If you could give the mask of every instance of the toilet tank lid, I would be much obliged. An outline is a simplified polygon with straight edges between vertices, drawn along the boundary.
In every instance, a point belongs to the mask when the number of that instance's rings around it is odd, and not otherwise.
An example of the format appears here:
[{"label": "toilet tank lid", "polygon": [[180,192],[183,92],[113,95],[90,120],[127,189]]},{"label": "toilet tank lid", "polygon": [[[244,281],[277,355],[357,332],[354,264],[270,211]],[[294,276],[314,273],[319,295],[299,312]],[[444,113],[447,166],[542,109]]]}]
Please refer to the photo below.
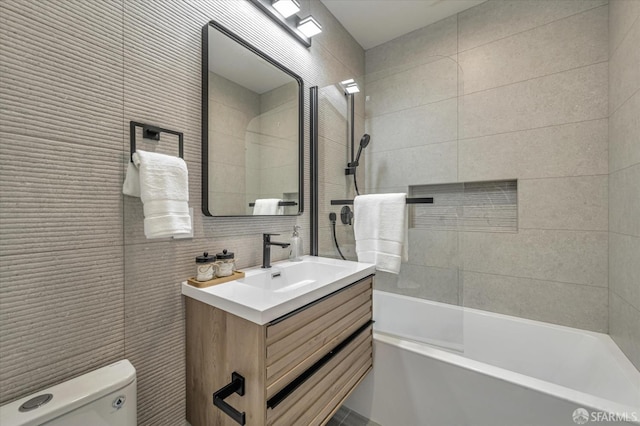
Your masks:
[{"label": "toilet tank lid", "polygon": [[[39,425],[94,401],[132,383],[136,377],[136,371],[132,364],[125,359],[90,372],[83,375],[35,393],[0,407],[0,425],[21,426]],[[20,413],[19,407],[34,397],[47,393],[52,394],[53,398],[49,402],[34,410]]]}]

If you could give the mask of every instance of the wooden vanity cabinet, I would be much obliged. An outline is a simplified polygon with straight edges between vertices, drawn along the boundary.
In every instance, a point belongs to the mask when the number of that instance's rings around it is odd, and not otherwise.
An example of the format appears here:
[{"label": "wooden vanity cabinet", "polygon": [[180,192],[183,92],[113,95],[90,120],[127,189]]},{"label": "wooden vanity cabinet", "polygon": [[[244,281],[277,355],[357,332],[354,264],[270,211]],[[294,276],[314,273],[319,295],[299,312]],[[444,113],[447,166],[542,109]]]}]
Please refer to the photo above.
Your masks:
[{"label": "wooden vanity cabinet", "polygon": [[186,308],[187,419],[192,426],[237,425],[235,421],[212,403],[212,394],[229,383],[234,371],[245,378],[245,396],[234,394],[224,400],[238,411],[245,413],[247,426],[281,425],[324,425],[372,367],[372,275],[264,325],[259,325],[188,297],[185,298]]}]

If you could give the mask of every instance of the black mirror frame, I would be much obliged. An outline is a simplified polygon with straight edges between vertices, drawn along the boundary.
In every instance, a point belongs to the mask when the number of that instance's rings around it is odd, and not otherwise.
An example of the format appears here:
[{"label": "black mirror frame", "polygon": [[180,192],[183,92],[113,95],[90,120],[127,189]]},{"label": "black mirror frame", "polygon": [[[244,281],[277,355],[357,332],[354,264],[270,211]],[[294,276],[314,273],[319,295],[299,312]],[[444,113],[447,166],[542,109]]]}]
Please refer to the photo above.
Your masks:
[{"label": "black mirror frame", "polygon": [[208,139],[208,74],[209,66],[208,42],[209,28],[211,27],[235,41],[258,56],[287,74],[296,80],[298,84],[298,137],[299,141],[298,164],[298,214],[281,216],[292,216],[301,215],[304,210],[304,111],[304,83],[301,77],[277,61],[231,31],[216,21],[212,20],[202,27],[202,83],[201,106],[202,115],[201,130],[202,146],[201,150],[202,184],[202,211],[205,216],[214,217],[279,217],[274,216],[231,215],[221,216],[211,214],[209,210],[208,183],[209,170],[208,165],[209,152]]}]

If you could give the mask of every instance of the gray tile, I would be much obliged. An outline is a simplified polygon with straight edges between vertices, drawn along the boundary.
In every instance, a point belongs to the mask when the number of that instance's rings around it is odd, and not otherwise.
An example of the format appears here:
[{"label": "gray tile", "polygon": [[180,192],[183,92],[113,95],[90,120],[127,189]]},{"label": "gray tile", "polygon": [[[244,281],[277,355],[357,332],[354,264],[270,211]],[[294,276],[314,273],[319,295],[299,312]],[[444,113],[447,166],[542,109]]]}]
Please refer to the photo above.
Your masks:
[{"label": "gray tile", "polygon": [[354,411],[350,411],[341,424],[343,426],[380,426],[378,423],[374,422]]},{"label": "gray tile", "polygon": [[460,138],[467,138],[568,123],[607,117],[607,63],[602,63],[485,91],[480,92],[462,97],[459,105],[460,117]]},{"label": "gray tile", "polygon": [[541,0],[492,0],[462,12],[458,15],[459,35],[459,52],[527,30],[606,4],[607,0],[567,1]]},{"label": "gray tile", "polygon": [[366,151],[375,153],[425,145],[455,140],[457,136],[457,100],[455,98],[421,106],[368,118],[367,123],[367,130],[373,137]]},{"label": "gray tile", "polygon": [[609,168],[610,172],[614,172],[635,164],[640,163],[640,144],[638,141],[640,137],[640,91],[638,91],[630,98],[618,109],[609,117]]},{"label": "gray tile", "polygon": [[608,139],[607,134],[607,119],[597,120],[535,129],[461,140],[459,142],[459,181],[501,180],[516,178],[520,179],[568,176],[595,175],[608,173],[607,160]]},{"label": "gray tile", "polygon": [[608,236],[606,232],[586,231],[520,230],[517,234],[505,233],[488,233],[466,232],[460,234],[461,268],[468,271],[535,279],[607,287],[607,254]]},{"label": "gray tile", "polygon": [[365,52],[367,74],[379,73],[387,70],[391,66],[396,67],[431,62],[443,56],[455,55],[457,48],[457,16],[452,16],[404,35],[385,43],[370,49]]},{"label": "gray tile", "polygon": [[614,232],[636,236],[640,236],[640,193],[640,163],[627,168],[610,174],[609,181],[609,220],[610,230]]},{"label": "gray tile", "polygon": [[[350,160],[349,155],[349,148],[345,145],[333,142],[329,139],[319,138],[319,146],[318,150],[319,158],[319,178],[328,183],[345,186],[351,184],[352,176],[345,176],[345,169]],[[361,162],[365,157],[361,157]]]},{"label": "gray tile", "polygon": [[616,111],[629,97],[640,89],[640,49],[637,48],[640,43],[640,20],[636,20],[635,24],[631,28],[626,36],[616,51],[612,54],[609,64],[609,89],[610,91],[609,108],[610,113]]},{"label": "gray tile", "polygon": [[138,424],[180,424],[185,418],[186,393],[185,382],[185,346],[184,319],[164,326],[138,331],[127,337],[124,356],[136,367],[137,389]]},{"label": "gray tile", "polygon": [[455,231],[444,231],[428,230],[411,228],[408,232],[408,257],[408,262],[416,265],[437,267],[442,268],[457,268],[459,252],[458,247],[458,233]]},{"label": "gray tile", "polygon": [[464,306],[474,308],[541,321],[600,332],[607,332],[608,328],[607,321],[608,313],[607,300],[607,288],[544,281],[496,275],[490,275],[463,271]]},{"label": "gray tile", "polygon": [[594,176],[570,177],[543,179],[523,179],[518,181],[518,223],[520,228],[583,230],[608,231],[608,175]]},{"label": "gray tile", "polygon": [[208,72],[208,83],[209,87],[208,94],[208,98],[210,105],[214,102],[224,105],[229,108],[240,111],[244,111],[248,114],[254,116],[258,114],[260,109],[259,107],[260,95],[253,91],[232,81],[212,72]]},{"label": "gray tile", "polygon": [[636,0],[609,0],[609,48],[610,54],[613,54],[620,44],[632,25],[640,15],[640,3]]},{"label": "gray tile", "polygon": [[542,26],[460,53],[458,59],[462,72],[461,77],[463,81],[464,93],[471,93],[592,64],[608,60],[607,32],[608,28],[608,6],[602,6],[583,13]]},{"label": "gray tile", "polygon": [[314,37],[313,42],[321,45],[330,50],[335,57],[352,71],[354,77],[363,75],[365,67],[364,50],[351,35],[346,31],[342,25],[330,12],[322,2],[318,1],[310,1],[310,13],[323,25],[323,32]]},{"label": "gray tile", "polygon": [[612,232],[609,235],[609,283],[610,289],[638,310],[640,310],[640,261],[640,237],[636,237],[619,234]]},{"label": "gray tile", "polygon": [[345,97],[335,84],[319,90],[318,111],[318,132],[319,136],[341,144],[346,145],[348,140],[348,106]]},{"label": "gray tile", "polygon": [[379,290],[386,291],[409,296],[432,300],[439,302],[453,304],[458,304],[458,271],[455,267],[450,269],[420,266],[407,263],[403,263],[399,275],[383,272],[376,272],[375,288]]},{"label": "gray tile", "polygon": [[640,312],[620,298],[614,291],[610,292],[609,323],[609,333],[614,341],[633,364],[640,370]]},{"label": "gray tile", "polygon": [[373,153],[367,157],[366,170],[366,182],[372,188],[383,187],[416,185],[451,182],[455,182],[457,178],[457,155],[456,142],[445,142],[447,143],[432,144],[389,152]]},{"label": "gray tile", "polygon": [[351,410],[343,405],[338,410],[333,416],[333,420],[337,421],[337,424],[340,425],[344,419],[348,416],[351,411]]},{"label": "gray tile", "polygon": [[6,255],[0,256],[0,281],[2,285],[0,301],[0,344],[2,361],[0,365],[0,399],[4,403],[39,389],[47,387],[121,359],[124,348],[124,294],[122,285],[123,263],[122,248],[117,246],[107,247],[51,251],[45,255],[38,255],[35,263],[33,253]]},{"label": "gray tile", "polygon": [[440,101],[457,96],[457,64],[453,58],[444,58],[424,64],[419,64],[414,67],[391,74],[383,78],[373,79],[368,75],[366,85],[366,92],[368,99],[366,103],[366,116],[370,117]]}]

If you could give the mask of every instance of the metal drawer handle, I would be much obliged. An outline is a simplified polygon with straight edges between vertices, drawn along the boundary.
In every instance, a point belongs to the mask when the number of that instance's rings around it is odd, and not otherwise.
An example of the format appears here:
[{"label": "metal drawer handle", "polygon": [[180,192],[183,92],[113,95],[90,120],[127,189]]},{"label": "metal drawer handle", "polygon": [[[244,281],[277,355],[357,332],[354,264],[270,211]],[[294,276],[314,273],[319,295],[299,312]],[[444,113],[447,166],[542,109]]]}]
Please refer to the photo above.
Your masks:
[{"label": "metal drawer handle", "polygon": [[224,401],[228,397],[234,393],[243,396],[245,391],[244,385],[245,381],[244,377],[236,372],[232,372],[232,381],[217,391],[213,393],[213,404],[229,416],[240,425],[245,425],[245,412],[240,412]]},{"label": "metal drawer handle", "polygon": [[369,320],[329,352],[323,357],[302,373],[295,379],[267,401],[267,408],[273,409],[278,405],[299,387],[308,379],[353,341],[362,333],[370,327],[374,322],[373,320]]}]

